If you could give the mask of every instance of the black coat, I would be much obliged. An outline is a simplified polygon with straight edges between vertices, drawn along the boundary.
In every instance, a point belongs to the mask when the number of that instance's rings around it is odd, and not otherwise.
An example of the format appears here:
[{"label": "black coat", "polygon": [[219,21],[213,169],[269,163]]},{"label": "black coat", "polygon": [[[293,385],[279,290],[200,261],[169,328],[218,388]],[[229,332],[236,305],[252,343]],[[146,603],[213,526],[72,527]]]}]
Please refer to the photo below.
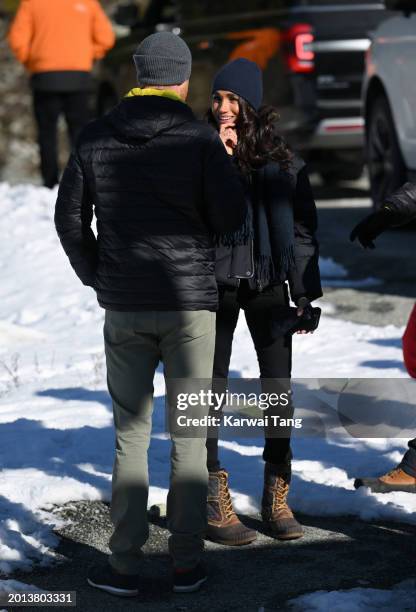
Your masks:
[{"label": "black coat", "polygon": [[386,199],[383,209],[387,209],[389,213],[388,218],[390,226],[393,226],[405,224],[413,220],[416,216],[416,184],[408,182]]},{"label": "black coat", "polygon": [[[283,173],[281,183],[277,182],[267,188],[271,190],[279,190],[289,197],[293,209],[295,244],[295,266],[290,268],[287,275],[292,300],[296,302],[302,297],[306,297],[312,301],[322,296],[322,292],[319,268],[319,246],[316,238],[317,224],[317,211],[305,163],[296,156],[288,172],[291,178],[289,191],[286,187],[289,183]],[[247,278],[250,288],[260,291],[264,288],[254,276],[253,244],[251,240],[247,245],[230,247],[221,246],[217,248],[216,278],[220,285],[238,286],[240,279]],[[246,198],[256,198],[256,190],[251,190],[246,184]]]},{"label": "black coat", "polygon": [[[241,178],[231,163],[217,133],[209,125],[196,120],[190,108],[182,102],[157,96],[126,98],[107,115],[91,123],[84,129],[63,175],[56,204],[55,222],[58,235],[75,271],[84,284],[94,287],[101,307],[111,310],[131,311],[152,310],[216,310],[219,304],[215,276],[215,251],[212,234],[238,230],[245,219],[247,212]],[[93,208],[97,219],[97,241],[91,228]]]}]

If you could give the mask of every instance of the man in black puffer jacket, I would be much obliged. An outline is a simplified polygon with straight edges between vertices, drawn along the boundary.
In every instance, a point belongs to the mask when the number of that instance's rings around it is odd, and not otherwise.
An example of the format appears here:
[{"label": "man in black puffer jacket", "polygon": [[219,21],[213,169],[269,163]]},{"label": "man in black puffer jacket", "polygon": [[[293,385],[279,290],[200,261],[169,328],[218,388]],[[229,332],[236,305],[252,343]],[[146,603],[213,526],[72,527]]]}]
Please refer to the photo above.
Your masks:
[{"label": "man in black puffer jacket", "polygon": [[[350,237],[353,242],[357,238],[364,248],[375,248],[374,241],[382,232],[390,228],[406,224],[416,219],[416,184],[407,183],[387,198],[381,209],[371,214],[358,224],[353,230]],[[355,487],[368,486],[375,492],[384,493],[395,491],[416,492],[416,438],[408,442],[409,448],[399,465],[387,473],[373,478],[367,477],[357,478],[354,483]],[[416,305],[409,319],[403,338],[403,351],[405,364],[411,377],[416,377]]]},{"label": "man in black puffer jacket", "polygon": [[[198,121],[185,103],[191,67],[191,54],[183,40],[171,33],[163,32],[149,36],[139,46],[134,56],[140,85],[106,116],[88,125],[82,133],[63,176],[56,205],[55,220],[57,231],[73,268],[83,283],[95,289],[101,306],[106,309],[104,332],[109,390],[112,397],[116,432],[116,455],[113,472],[111,513],[114,529],[109,545],[111,552],[109,564],[91,569],[88,578],[89,585],[118,595],[136,595],[141,549],[148,536],[147,509],[148,486],[147,451],[150,440],[154,374],[159,361],[163,361],[168,397],[175,397],[175,380],[211,379],[215,338],[215,312],[218,306],[213,235],[237,230],[243,223],[247,213],[243,187],[216,132],[206,124]],[[206,524],[207,479],[205,436],[183,437],[172,434],[171,475],[168,502],[169,549],[174,563],[174,590],[182,592],[196,590],[207,577],[200,561]],[[94,205],[97,221],[98,239],[91,229]],[[208,407],[198,406],[200,417],[208,413]]]}]

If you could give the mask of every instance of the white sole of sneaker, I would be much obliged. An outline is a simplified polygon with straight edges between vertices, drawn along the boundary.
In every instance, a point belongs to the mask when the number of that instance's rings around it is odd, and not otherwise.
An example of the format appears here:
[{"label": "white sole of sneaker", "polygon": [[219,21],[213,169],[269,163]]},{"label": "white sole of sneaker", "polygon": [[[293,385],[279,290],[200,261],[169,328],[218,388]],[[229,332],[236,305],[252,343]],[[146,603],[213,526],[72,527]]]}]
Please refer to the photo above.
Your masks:
[{"label": "white sole of sneaker", "polygon": [[138,589],[122,589],[114,587],[107,585],[102,585],[94,582],[89,578],[87,578],[87,581],[90,586],[120,597],[133,597],[138,595],[139,591]]},{"label": "white sole of sneaker", "polygon": [[186,586],[175,586],[173,587],[173,591],[177,593],[191,593],[197,591],[207,579],[207,577],[204,577],[197,582],[192,585]]}]

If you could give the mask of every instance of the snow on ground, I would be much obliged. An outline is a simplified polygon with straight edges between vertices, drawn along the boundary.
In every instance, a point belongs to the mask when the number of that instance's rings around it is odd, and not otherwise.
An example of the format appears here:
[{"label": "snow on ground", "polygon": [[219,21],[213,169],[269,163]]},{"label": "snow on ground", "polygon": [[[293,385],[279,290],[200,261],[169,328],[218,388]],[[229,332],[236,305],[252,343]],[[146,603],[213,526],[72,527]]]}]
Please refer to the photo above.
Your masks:
[{"label": "snow on ground", "polygon": [[25,593],[29,592],[44,593],[45,591],[33,585],[28,584],[15,580],[5,580],[0,582],[0,595],[10,593],[21,593],[21,592]]},{"label": "snow on ground", "polygon": [[[0,185],[1,226],[0,267],[2,282],[0,288],[0,466],[0,573],[9,574],[16,568],[29,569],[34,561],[48,564],[54,560],[54,550],[58,541],[52,530],[57,518],[49,512],[52,505],[74,500],[109,500],[114,440],[111,406],[106,389],[102,334],[103,314],[91,289],[82,286],[71,269],[54,230],[53,211],[56,192],[28,185],[11,187],[4,183]],[[375,495],[365,490],[353,491],[354,475],[376,474],[387,470],[398,462],[405,448],[404,439],[353,439],[346,436],[342,439],[298,438],[294,440],[294,478],[290,497],[293,509],[312,514],[351,514],[366,519],[380,518],[415,522],[416,496],[403,493]],[[296,336],[294,344],[294,377],[404,377],[400,340],[403,330],[392,326],[382,328],[343,321],[324,315],[331,312],[331,304],[326,304],[319,332],[306,337]],[[261,439],[224,439],[221,444],[221,460],[230,472],[232,490],[237,511],[246,512],[258,509],[262,483]],[[163,374],[160,367],[155,377],[154,431],[150,451],[151,486],[149,504],[164,502],[167,490],[169,442],[164,434]],[[241,316],[237,329],[231,366],[232,376],[258,376],[256,359],[249,335]],[[345,272],[327,259],[323,264],[325,275],[349,284]]]},{"label": "snow on ground", "polygon": [[392,609],[398,612],[411,612],[415,610],[416,592],[415,580],[407,580],[398,584],[391,590],[387,590],[367,588],[356,588],[348,590],[334,591],[319,591],[298,597],[289,601],[287,605],[294,612],[320,612],[324,611],[339,612],[370,612],[376,610],[380,612],[391,612]]},{"label": "snow on ground", "polygon": [[362,288],[374,286],[382,284],[382,281],[373,277],[357,280],[348,279],[348,271],[342,265],[337,263],[331,258],[325,258],[321,257],[320,262],[320,266],[322,281],[322,285],[325,286],[337,287]]}]

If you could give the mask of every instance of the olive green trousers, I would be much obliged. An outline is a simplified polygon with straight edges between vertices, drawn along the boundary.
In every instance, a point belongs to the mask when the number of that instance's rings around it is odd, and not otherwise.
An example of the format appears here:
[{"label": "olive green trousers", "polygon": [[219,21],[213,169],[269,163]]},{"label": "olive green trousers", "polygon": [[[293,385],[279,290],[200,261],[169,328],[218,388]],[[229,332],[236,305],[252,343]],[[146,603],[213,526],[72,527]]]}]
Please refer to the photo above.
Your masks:
[{"label": "olive green trousers", "polygon": [[[215,344],[215,313],[208,311],[160,311],[120,312],[106,310],[104,332],[108,388],[112,399],[115,430],[115,456],[112,481],[111,518],[114,528],[109,544],[111,554],[109,561],[113,568],[123,574],[134,574],[139,571],[142,547],[149,535],[147,511],[149,481],[148,470],[148,450],[151,436],[153,404],[153,381],[158,362],[163,361],[167,395],[177,379],[211,379]],[[203,537],[206,527],[206,507],[208,472],[206,466],[206,440],[204,436],[184,437],[171,433],[170,484],[167,502],[167,521],[170,532],[169,549],[175,567],[190,568],[197,564],[203,551]],[[201,417],[208,413],[208,407],[201,406]]]}]

